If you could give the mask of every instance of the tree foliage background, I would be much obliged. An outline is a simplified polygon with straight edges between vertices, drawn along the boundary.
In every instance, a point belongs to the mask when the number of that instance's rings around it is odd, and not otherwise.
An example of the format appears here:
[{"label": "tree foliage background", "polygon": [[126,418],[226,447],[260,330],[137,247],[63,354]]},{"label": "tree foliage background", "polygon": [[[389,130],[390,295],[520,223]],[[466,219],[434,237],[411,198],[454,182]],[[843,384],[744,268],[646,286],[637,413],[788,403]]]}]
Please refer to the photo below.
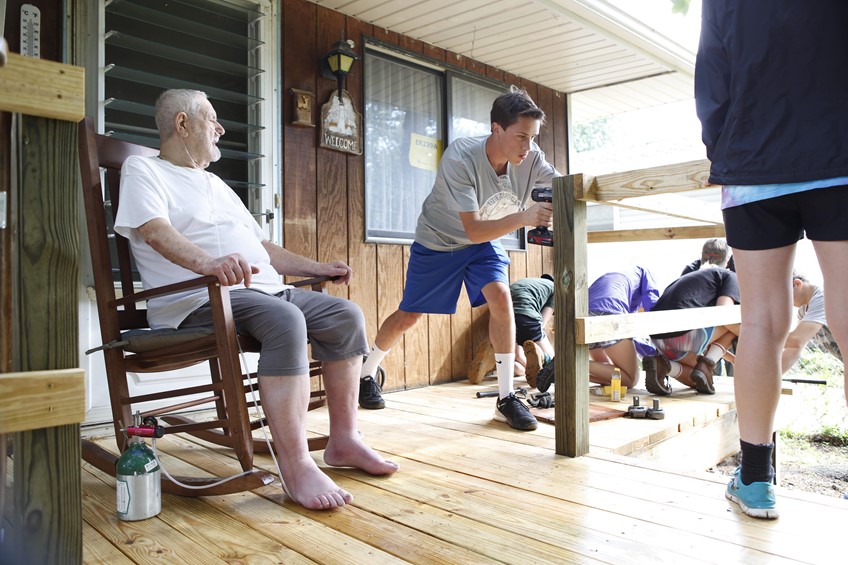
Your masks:
[{"label": "tree foliage background", "polygon": [[672,4],[672,13],[679,13],[685,16],[688,12],[690,0],[671,0]]}]

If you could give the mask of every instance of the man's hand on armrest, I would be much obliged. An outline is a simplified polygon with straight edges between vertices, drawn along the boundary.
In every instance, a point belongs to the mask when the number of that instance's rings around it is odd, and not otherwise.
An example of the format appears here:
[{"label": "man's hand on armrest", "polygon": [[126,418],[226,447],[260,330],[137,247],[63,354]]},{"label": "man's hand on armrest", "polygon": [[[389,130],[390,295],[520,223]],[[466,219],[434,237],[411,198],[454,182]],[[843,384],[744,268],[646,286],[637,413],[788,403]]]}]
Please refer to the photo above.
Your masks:
[{"label": "man's hand on armrest", "polygon": [[323,276],[330,277],[335,284],[349,284],[352,278],[352,270],[348,265],[341,261],[322,263],[291,252],[272,242],[265,239],[262,243],[269,255],[273,267],[279,275],[304,276]]},{"label": "man's hand on armrest", "polygon": [[330,277],[330,280],[335,284],[350,284],[352,277],[352,270],[346,263],[339,261],[329,263],[325,263],[321,264],[326,272],[319,274],[321,275]]},{"label": "man's hand on armrest", "polygon": [[230,286],[243,282],[245,287],[249,287],[251,282],[251,275],[259,273],[258,267],[250,265],[240,254],[232,254],[223,257],[215,258],[209,258],[204,264],[198,272],[205,275],[211,275],[216,276],[223,286]]}]

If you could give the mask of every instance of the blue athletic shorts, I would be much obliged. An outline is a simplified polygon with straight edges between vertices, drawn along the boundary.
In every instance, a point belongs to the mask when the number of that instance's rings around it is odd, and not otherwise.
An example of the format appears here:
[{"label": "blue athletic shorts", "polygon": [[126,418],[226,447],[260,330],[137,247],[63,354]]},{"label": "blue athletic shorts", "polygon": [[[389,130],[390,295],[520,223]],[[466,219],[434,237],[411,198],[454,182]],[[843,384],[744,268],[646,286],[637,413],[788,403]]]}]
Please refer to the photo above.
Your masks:
[{"label": "blue athletic shorts", "polygon": [[455,251],[433,251],[416,242],[412,244],[404,293],[399,309],[406,312],[442,314],[454,314],[463,282],[472,307],[476,307],[487,303],[481,289],[491,282],[501,282],[509,286],[507,268],[510,262],[508,256],[499,242],[486,242]]}]

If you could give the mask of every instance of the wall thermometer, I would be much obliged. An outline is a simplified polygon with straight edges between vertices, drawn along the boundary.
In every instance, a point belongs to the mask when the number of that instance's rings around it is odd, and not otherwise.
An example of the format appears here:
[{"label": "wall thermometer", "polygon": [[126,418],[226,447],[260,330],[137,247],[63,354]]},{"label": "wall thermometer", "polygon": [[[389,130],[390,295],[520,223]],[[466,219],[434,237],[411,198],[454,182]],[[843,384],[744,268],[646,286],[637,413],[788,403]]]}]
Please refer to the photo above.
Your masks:
[{"label": "wall thermometer", "polygon": [[20,29],[20,54],[26,56],[36,58],[40,58],[40,50],[41,16],[39,8],[31,4],[25,4],[21,6]]}]

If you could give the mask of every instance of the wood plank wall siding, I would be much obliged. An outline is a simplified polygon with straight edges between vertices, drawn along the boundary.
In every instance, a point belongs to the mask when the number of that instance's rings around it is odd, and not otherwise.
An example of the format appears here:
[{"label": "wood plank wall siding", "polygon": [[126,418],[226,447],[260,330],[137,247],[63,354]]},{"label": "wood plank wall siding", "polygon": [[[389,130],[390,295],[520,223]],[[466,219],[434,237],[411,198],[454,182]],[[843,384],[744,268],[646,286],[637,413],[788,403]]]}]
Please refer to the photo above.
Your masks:
[{"label": "wood plank wall siding", "polygon": [[[560,93],[464,57],[303,0],[285,0],[282,7],[283,138],[282,171],[284,234],[286,248],[321,261],[346,260],[354,270],[354,282],[348,287],[332,286],[330,292],[353,299],[365,312],[369,341],[373,341],[380,323],[398,307],[402,294],[410,246],[365,243],[364,220],[364,157],[318,147],[319,128],[291,127],[292,111],[289,91],[294,88],[316,93],[316,120],[318,108],[326,101],[337,83],[319,76],[318,60],[342,34],[355,41],[355,51],[362,57],[365,36],[476,74],[524,87],[546,113],[548,119],[537,140],[549,160],[562,172],[567,171],[566,96]],[[487,308],[471,309],[463,293],[454,315],[427,315],[395,347],[383,364],[387,376],[385,390],[397,390],[464,379],[475,347],[487,334]],[[553,269],[553,251],[533,246],[526,252],[511,252],[510,280],[540,275]],[[354,63],[345,85],[357,110],[363,112],[363,66],[361,60]]]},{"label": "wood plank wall siding", "polygon": [[[348,287],[331,285],[330,292],[353,299],[365,312],[369,341],[373,341],[380,323],[397,308],[401,298],[410,246],[365,243],[364,222],[364,158],[319,147],[319,128],[292,127],[291,87],[316,93],[315,116],[337,83],[320,76],[319,59],[341,35],[354,40],[356,53],[363,57],[363,37],[369,37],[476,74],[524,87],[548,115],[537,141],[550,161],[562,172],[567,171],[566,95],[486,65],[303,0],[281,0],[281,102],[283,113],[281,185],[283,197],[284,238],[286,248],[320,261],[343,259],[354,269],[354,282]],[[464,379],[474,349],[487,334],[488,315],[485,307],[472,310],[463,294],[453,316],[426,316],[394,349],[383,364],[387,374],[386,390],[396,390]],[[42,59],[59,60],[62,16],[62,3],[57,0],[30,1],[41,10],[42,28],[57,31],[43,35]],[[553,252],[533,245],[527,252],[511,252],[510,280],[539,275],[553,268]],[[358,112],[363,110],[363,63],[356,61],[345,85]],[[9,0],[6,33],[11,51],[20,51],[16,23],[22,0]],[[3,332],[0,353],[6,359],[9,355],[8,332]],[[0,312],[10,309],[11,297],[1,292]],[[8,184],[8,169],[0,174],[0,188]],[[0,164],[9,160],[6,146],[0,149]],[[0,128],[8,134],[9,122],[0,115]],[[0,237],[0,249],[7,245],[6,237]]]}]

